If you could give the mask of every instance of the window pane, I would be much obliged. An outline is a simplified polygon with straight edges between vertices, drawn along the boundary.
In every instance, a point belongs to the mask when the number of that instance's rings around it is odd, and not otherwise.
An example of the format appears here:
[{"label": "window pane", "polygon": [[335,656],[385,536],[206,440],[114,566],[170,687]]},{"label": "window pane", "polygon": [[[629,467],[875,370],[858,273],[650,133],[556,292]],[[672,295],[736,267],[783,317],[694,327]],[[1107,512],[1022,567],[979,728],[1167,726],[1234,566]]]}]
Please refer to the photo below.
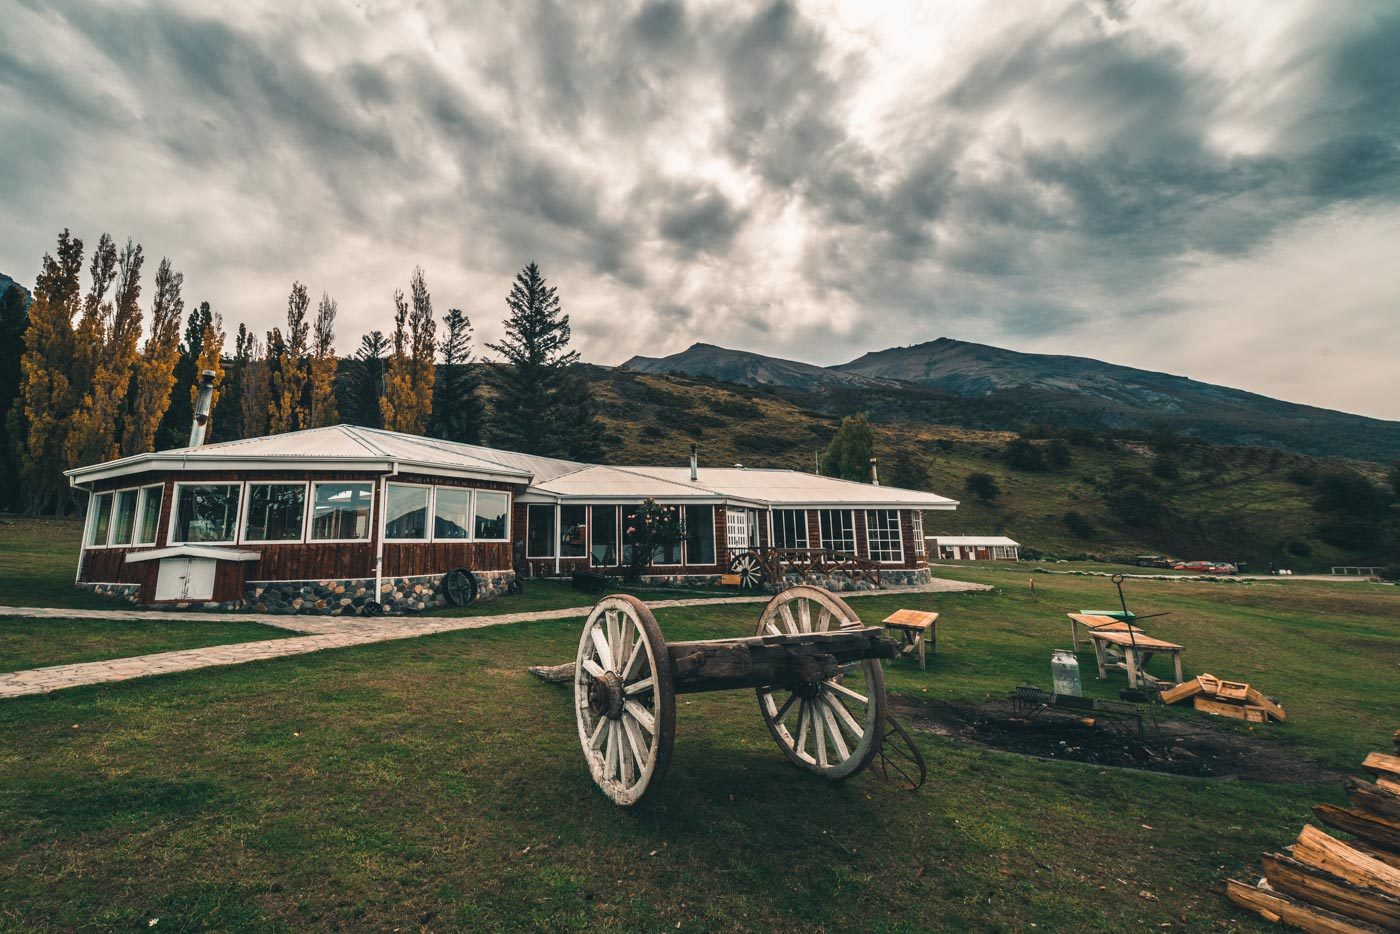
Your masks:
[{"label": "window pane", "polygon": [[916,510],[910,513],[911,519],[911,528],[914,545],[914,553],[918,556],[924,556],[926,552],[925,536],[923,522],[923,515],[922,511]]},{"label": "window pane", "polygon": [[160,514],[163,495],[163,488],[158,486],[143,488],[140,511],[140,518],[136,543],[144,545],[154,544],[157,540]]},{"label": "window pane", "polygon": [[475,498],[475,538],[479,540],[504,540],[507,536],[508,498],[507,494],[485,491],[477,491]]},{"label": "window pane", "polygon": [[386,521],[385,539],[396,539],[425,540],[427,536],[427,523],[429,488],[394,484],[389,484],[385,517]]},{"label": "window pane", "polygon": [[587,553],[585,534],[586,514],[586,506],[561,506],[560,557],[584,557]]},{"label": "window pane", "polygon": [[616,507],[592,507],[590,520],[591,538],[591,563],[596,566],[616,566],[618,562],[618,519]]},{"label": "window pane", "polygon": [[172,541],[179,543],[192,542],[228,543],[234,541],[238,511],[240,488],[236,485],[180,485],[178,489],[176,525]]},{"label": "window pane", "polygon": [[93,501],[94,516],[88,545],[106,546],[109,532],[112,506],[112,494],[102,494],[95,497]]},{"label": "window pane", "polygon": [[899,513],[895,510],[870,510],[866,512],[867,533],[871,559],[877,561],[898,562],[903,560],[903,551],[900,533]]},{"label": "window pane", "polygon": [[112,522],[112,534],[111,545],[131,545],[135,526],[137,491],[133,490],[125,490],[115,494]]},{"label": "window pane", "polygon": [[808,547],[806,514],[805,510],[784,509],[774,511],[774,525],[775,547],[785,548],[804,549]]},{"label": "window pane", "polygon": [[555,507],[551,505],[530,505],[527,510],[527,557],[554,557],[554,519]]},{"label": "window pane", "polygon": [[854,513],[848,510],[824,510],[819,514],[821,547],[827,550],[847,554],[855,554]]},{"label": "window pane", "polygon": [[438,539],[456,539],[461,540],[470,538],[471,520],[471,490],[437,486],[435,500],[434,527],[434,537]]},{"label": "window pane", "polygon": [[687,563],[693,565],[706,565],[715,563],[715,544],[714,507],[707,505],[702,506],[687,506],[685,510],[687,547],[686,558]]},{"label": "window pane", "polygon": [[[682,540],[678,541],[672,544],[658,544],[653,547],[652,564],[677,565],[681,563],[682,547]],[[677,512],[680,507],[668,505],[665,509],[673,513]]]},{"label": "window pane", "polygon": [[732,551],[742,551],[748,549],[751,544],[750,535],[751,527],[748,510],[730,507],[726,513],[727,547]]},{"label": "window pane", "polygon": [[305,486],[300,484],[255,484],[248,487],[248,512],[244,535],[245,541],[300,541],[302,537],[305,507]]},{"label": "window pane", "polygon": [[372,495],[372,483],[322,483],[314,486],[311,538],[315,540],[364,540],[369,538],[370,518]]}]

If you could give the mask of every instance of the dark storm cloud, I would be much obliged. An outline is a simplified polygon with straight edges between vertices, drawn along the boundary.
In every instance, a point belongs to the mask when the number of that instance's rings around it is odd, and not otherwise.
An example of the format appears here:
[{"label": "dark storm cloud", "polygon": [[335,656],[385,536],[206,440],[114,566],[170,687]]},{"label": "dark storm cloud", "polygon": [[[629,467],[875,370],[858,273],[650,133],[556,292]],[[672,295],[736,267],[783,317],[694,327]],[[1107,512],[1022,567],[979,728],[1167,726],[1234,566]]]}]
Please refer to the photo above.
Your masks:
[{"label": "dark storm cloud", "polygon": [[[421,261],[447,304],[463,305],[489,340],[511,272],[533,258],[560,287],[586,355],[608,361],[708,340],[829,362],[877,347],[943,335],[1047,341],[1105,324],[1140,328],[1190,311],[1174,292],[1187,272],[1251,268],[1343,209],[1385,219],[1400,196],[1400,12],[1380,5],[1318,3],[1268,30],[1253,27],[1277,7],[1150,8],[1131,3],[991,4],[967,14],[954,34],[895,11],[880,20],[865,4],[819,12],[800,3],[519,3],[253,4],[218,10],[191,0],[152,0],[133,5],[19,3],[0,22],[0,201],[0,269],[28,279],[58,228],[129,230],[175,262],[232,320],[270,327],[294,277],[341,295],[343,346],[384,321],[390,292]],[[1143,341],[1140,364],[1162,345]]]}]

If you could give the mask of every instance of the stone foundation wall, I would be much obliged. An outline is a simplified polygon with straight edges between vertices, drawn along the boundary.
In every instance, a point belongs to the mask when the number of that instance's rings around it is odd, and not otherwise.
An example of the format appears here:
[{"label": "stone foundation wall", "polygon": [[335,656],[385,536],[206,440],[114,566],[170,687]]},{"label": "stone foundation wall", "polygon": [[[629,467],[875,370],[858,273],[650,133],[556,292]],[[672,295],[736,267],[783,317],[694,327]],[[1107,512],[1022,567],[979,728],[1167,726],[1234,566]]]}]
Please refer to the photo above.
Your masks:
[{"label": "stone foundation wall", "polygon": [[[854,579],[844,574],[821,575],[789,573],[779,582],[770,582],[764,589],[769,592],[776,592],[794,585],[804,583],[814,585],[835,592],[867,591],[881,589],[872,582]],[[715,587],[720,585],[720,574],[701,574],[697,575],[644,575],[642,579],[644,583],[655,586],[684,588]],[[931,582],[931,571],[926,568],[881,570],[881,587],[898,586],[918,586]]]},{"label": "stone foundation wall", "polygon": [[[373,578],[363,579],[281,582],[249,582],[245,595],[245,606],[258,612],[333,615],[362,615],[365,604],[375,600]],[[448,605],[441,587],[444,574],[383,579],[378,600],[386,614],[402,614]],[[478,587],[478,602],[489,600],[505,594],[514,578],[514,571],[473,571]]]},{"label": "stone foundation wall", "polygon": [[97,583],[79,582],[75,585],[80,589],[87,590],[102,596],[123,600],[129,603],[136,604],[139,600],[139,585],[123,583]]}]

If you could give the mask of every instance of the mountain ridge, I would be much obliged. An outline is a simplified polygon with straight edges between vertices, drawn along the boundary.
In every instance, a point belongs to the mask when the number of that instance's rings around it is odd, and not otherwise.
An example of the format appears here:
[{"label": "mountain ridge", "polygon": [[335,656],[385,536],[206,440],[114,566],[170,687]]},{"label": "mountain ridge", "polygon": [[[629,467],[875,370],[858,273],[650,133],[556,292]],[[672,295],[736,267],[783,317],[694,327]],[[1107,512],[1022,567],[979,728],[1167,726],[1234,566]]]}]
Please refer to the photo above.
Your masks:
[{"label": "mountain ridge", "polygon": [[1039,422],[1112,431],[1169,429],[1185,435],[1219,443],[1260,445],[1309,454],[1349,456],[1373,461],[1400,457],[1400,423],[1282,400],[1177,375],[1114,364],[1086,357],[1027,353],[944,337],[924,343],[869,352],[849,362],[828,367],[698,343],[677,354],[659,358],[635,357],[620,365],[620,369],[657,374],[674,372],[744,385],[826,396],[825,408],[836,405],[904,419],[945,421],[952,415],[958,423],[1012,430]]}]

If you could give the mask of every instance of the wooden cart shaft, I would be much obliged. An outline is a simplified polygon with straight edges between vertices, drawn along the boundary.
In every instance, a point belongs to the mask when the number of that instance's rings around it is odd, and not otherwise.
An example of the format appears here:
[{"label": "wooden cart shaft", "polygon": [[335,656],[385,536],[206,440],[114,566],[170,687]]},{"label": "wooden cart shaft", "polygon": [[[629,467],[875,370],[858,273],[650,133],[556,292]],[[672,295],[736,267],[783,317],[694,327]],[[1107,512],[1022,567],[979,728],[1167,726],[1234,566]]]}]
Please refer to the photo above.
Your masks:
[{"label": "wooden cart shaft", "polygon": [[866,660],[894,658],[897,651],[896,643],[884,637],[880,628],[866,627],[825,632],[669,643],[668,650],[674,688],[677,694],[778,686],[791,689],[837,676],[846,667]]}]

